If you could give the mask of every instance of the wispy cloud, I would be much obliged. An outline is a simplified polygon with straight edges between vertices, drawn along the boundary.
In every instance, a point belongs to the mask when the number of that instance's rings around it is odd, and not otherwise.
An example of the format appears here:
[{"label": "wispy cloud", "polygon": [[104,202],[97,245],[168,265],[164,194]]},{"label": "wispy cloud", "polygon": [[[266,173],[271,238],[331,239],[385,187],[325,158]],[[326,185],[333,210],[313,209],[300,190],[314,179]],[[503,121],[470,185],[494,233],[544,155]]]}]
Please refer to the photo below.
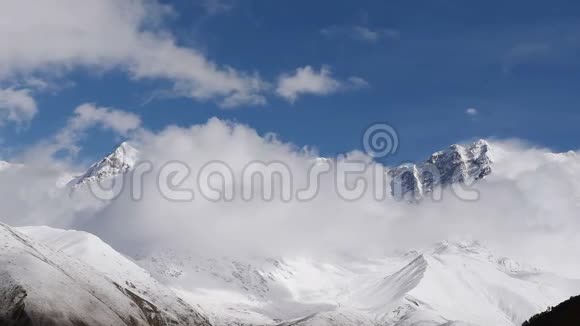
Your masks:
[{"label": "wispy cloud", "polygon": [[398,39],[400,36],[400,31],[393,29],[373,29],[369,27],[359,25],[347,26],[340,26],[334,25],[324,28],[320,31],[322,35],[331,38],[348,38],[362,42],[373,43],[388,39]]},{"label": "wispy cloud", "polygon": [[357,89],[369,87],[370,86],[368,82],[364,79],[360,77],[354,76],[352,76],[348,78],[348,81],[347,86],[353,89]]},{"label": "wispy cloud", "polygon": [[82,131],[96,125],[101,125],[104,129],[109,129],[121,135],[127,135],[128,132],[137,129],[141,124],[141,120],[139,116],[133,113],[123,111],[111,108],[101,107],[97,107],[96,105],[87,103],[79,106],[74,110],[75,116],[68,122],[68,129],[76,131]]},{"label": "wispy cloud", "polygon": [[503,59],[503,69],[504,73],[509,73],[516,66],[520,64],[538,59],[549,55],[552,50],[553,52],[553,46],[548,42],[526,42],[517,44],[510,48],[507,53]]},{"label": "wispy cloud", "polygon": [[236,6],[236,1],[234,0],[201,0],[201,4],[208,14],[215,15],[213,14],[218,14],[230,11],[231,10]]},{"label": "wispy cloud", "polygon": [[78,106],[74,111],[74,114],[68,120],[65,126],[61,129],[52,137],[40,143],[33,151],[37,153],[37,158],[47,159],[51,157],[56,153],[60,151],[64,151],[74,156],[79,150],[79,143],[91,128],[98,128],[109,131],[118,136],[126,137],[135,132],[141,127],[141,119],[137,114],[113,108],[105,107],[100,107],[90,103],[86,103]]},{"label": "wispy cloud", "polygon": [[38,112],[36,100],[31,95],[30,89],[20,89],[8,88],[6,89],[0,89],[0,125],[7,121],[19,123],[25,122],[31,120]]}]

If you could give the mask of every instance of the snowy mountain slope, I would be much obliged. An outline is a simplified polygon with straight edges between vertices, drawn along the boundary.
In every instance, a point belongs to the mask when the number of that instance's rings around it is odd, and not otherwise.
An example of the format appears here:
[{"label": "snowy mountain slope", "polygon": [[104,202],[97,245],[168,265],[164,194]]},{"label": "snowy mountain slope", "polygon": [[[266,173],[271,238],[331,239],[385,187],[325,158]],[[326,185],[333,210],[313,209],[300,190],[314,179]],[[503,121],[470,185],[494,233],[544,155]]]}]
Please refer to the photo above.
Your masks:
[{"label": "snowy mountain slope", "polygon": [[[137,258],[140,265],[149,270],[164,283],[176,290],[186,301],[199,302],[215,325],[274,325],[284,321],[300,320],[306,316],[315,315],[322,312],[333,311],[339,306],[341,298],[349,293],[352,284],[359,276],[370,272],[366,269],[390,266],[390,262],[366,262],[361,265],[352,260],[343,265],[322,262],[306,257],[290,257],[282,259],[264,258],[257,257],[230,259],[226,257],[213,258],[170,251],[160,251],[144,257]],[[365,314],[358,313],[361,317],[368,318]]]},{"label": "snowy mountain slope", "polygon": [[[163,297],[157,300],[155,294],[145,295],[148,289],[139,288],[137,284],[144,284],[144,280],[115,279],[104,276],[101,272],[85,263],[49,246],[42,244],[28,236],[3,224],[0,225],[0,320],[2,325],[20,325],[41,324],[65,326],[70,325],[201,325],[210,325],[204,318],[191,308],[182,310],[171,308],[172,301],[162,302],[171,298]],[[150,288],[157,291],[162,289]]]},{"label": "snowy mountain slope", "polygon": [[237,261],[223,259],[204,259],[200,256],[185,257],[175,252],[160,253],[139,259],[139,263],[179,292],[183,299],[201,303],[216,325],[383,325],[387,326],[436,325],[502,325],[509,326],[520,325],[526,318],[580,291],[580,282],[559,277],[493,254],[480,244],[467,242],[451,243],[443,242],[421,253],[413,252],[375,259],[348,259],[338,262],[322,262],[306,258],[260,259]]},{"label": "snowy mountain slope", "polygon": [[21,227],[15,229],[48,246],[53,249],[64,253],[85,263],[94,268],[118,284],[124,284],[128,286],[134,291],[151,302],[178,316],[198,315],[195,311],[172,291],[153,278],[150,273],[146,271],[129,259],[116,251],[100,239],[89,233],[80,231],[56,229],[43,226],[37,227]]},{"label": "snowy mountain slope", "polygon": [[484,140],[479,140],[469,145],[465,146],[454,144],[445,150],[433,153],[425,162],[418,164],[406,164],[393,169],[388,172],[391,177],[391,192],[395,198],[421,198],[426,194],[433,191],[435,187],[448,185],[459,182],[463,182],[470,179],[478,180],[483,178],[491,173],[492,158],[490,145]]},{"label": "snowy mountain slope", "polygon": [[123,142],[114,150],[102,159],[90,166],[85,173],[73,179],[70,183],[73,189],[88,183],[95,182],[101,182],[119,175],[121,175],[133,169],[138,160],[139,154],[138,150],[136,149],[127,142]]},{"label": "snowy mountain slope", "polygon": [[[480,325],[520,325],[531,312],[539,311],[579,290],[580,285],[579,281],[559,279],[567,285],[556,287],[556,283],[549,280],[552,276],[527,267],[506,269],[506,258],[498,258],[485,248],[477,244],[455,243],[443,243],[426,252],[398,272],[403,272],[403,276],[397,276],[393,281],[392,276],[383,279],[387,286],[408,288],[409,284],[416,285],[404,294],[402,303],[411,303],[414,307],[400,318],[397,325],[406,325],[405,319],[421,320],[415,316],[419,313],[434,312],[442,318],[449,321],[462,321]],[[379,317],[389,315],[387,311],[370,307]],[[532,281],[523,277],[530,274],[536,275],[537,279]],[[376,291],[377,286],[362,291],[366,296],[368,292]],[[518,264],[514,263],[508,265],[512,267]]]},{"label": "snowy mountain slope", "polygon": [[139,264],[149,271],[157,278],[172,288],[189,303],[199,302],[202,306],[213,324],[222,325],[271,325],[282,319],[298,317],[305,313],[314,313],[323,309],[320,304],[316,304],[312,307],[306,300],[290,300],[291,293],[287,287],[275,281],[279,279],[298,277],[287,263],[279,260],[251,258],[243,259],[229,259],[225,257],[209,257],[197,254],[163,250],[149,255],[136,258]]},{"label": "snowy mountain slope", "polygon": [[[342,302],[335,311],[322,313],[307,317],[289,325],[360,325],[362,318],[358,317],[365,314],[372,322],[364,325],[393,325],[400,326],[425,325],[521,325],[530,311],[540,311],[580,289],[580,282],[557,277],[513,262],[506,265],[507,258],[496,257],[488,250],[477,244],[455,243],[443,243],[419,256],[398,270],[382,278],[368,277],[368,281],[357,282],[360,288],[352,293],[347,302]],[[532,282],[530,275],[534,275]]]}]

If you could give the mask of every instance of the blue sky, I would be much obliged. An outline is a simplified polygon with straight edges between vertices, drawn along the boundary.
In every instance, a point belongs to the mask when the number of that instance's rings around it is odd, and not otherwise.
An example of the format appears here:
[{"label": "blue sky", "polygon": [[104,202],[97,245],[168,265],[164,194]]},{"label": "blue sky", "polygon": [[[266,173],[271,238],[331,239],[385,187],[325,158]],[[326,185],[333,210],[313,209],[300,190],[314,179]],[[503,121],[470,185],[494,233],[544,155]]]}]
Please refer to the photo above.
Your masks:
[{"label": "blue sky", "polygon": [[[36,103],[37,111],[33,118],[18,122],[4,121],[0,128],[4,156],[56,134],[65,125],[77,106],[88,103],[139,114],[144,128],[158,130],[170,124],[185,126],[202,123],[214,116],[247,124],[262,133],[274,132],[284,141],[317,147],[323,155],[332,155],[361,147],[361,136],[367,126],[375,122],[387,122],[399,131],[400,145],[398,153],[388,159],[394,162],[419,159],[452,143],[480,137],[519,138],[560,151],[578,148],[580,105],[580,4],[575,1],[489,1],[483,2],[441,1],[305,1],[166,0],[153,6],[145,5],[145,18],[139,28],[174,40],[176,49],[192,49],[223,71],[227,66],[247,76],[256,76],[269,85],[249,93],[261,97],[224,108],[225,95],[193,95],[175,90],[179,71],[190,69],[185,63],[176,72],[152,72],[142,67],[132,72],[114,55],[115,49],[102,50],[107,60],[81,52],[46,60],[36,58],[16,63],[26,42],[38,42],[38,38],[13,36],[12,54],[0,55],[0,89],[27,90]],[[298,70],[310,67],[311,77],[325,76],[328,87],[295,93],[293,98],[278,93],[281,78],[295,76]],[[82,157],[89,159],[102,155],[124,137],[92,127],[82,141]],[[22,83],[32,77],[50,85],[39,89]],[[53,50],[48,41],[45,48],[29,50],[42,54]],[[49,28],[43,38],[49,40],[53,37]],[[102,24],[115,23],[103,16]],[[10,36],[11,29],[5,29],[4,37]],[[108,14],[117,8],[102,9]],[[98,45],[106,47],[106,40]]]}]

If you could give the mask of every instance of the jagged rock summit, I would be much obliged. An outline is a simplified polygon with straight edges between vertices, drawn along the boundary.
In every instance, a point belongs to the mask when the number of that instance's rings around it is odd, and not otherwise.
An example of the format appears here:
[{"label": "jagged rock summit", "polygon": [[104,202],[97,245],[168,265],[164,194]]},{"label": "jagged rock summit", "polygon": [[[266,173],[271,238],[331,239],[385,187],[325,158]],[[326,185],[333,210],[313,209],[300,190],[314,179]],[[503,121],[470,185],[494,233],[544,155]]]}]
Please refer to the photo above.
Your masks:
[{"label": "jagged rock summit", "polygon": [[391,191],[394,197],[400,199],[409,197],[417,199],[433,191],[436,187],[440,186],[444,187],[452,184],[469,180],[478,180],[483,178],[492,172],[491,164],[493,163],[490,145],[484,140],[481,139],[473,143],[465,146],[456,144],[452,145],[446,150],[435,152],[424,162],[417,164],[405,164],[391,170],[387,173],[392,177],[391,186]]}]

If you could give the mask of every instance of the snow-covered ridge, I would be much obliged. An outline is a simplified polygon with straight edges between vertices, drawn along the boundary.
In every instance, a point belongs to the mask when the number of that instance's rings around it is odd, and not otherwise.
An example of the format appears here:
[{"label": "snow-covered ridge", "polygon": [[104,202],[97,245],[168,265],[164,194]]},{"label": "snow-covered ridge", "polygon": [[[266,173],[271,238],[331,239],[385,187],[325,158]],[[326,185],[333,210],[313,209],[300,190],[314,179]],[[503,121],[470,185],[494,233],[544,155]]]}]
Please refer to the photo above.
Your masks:
[{"label": "snow-covered ridge", "polygon": [[[0,223],[0,325],[36,325],[45,324],[64,326],[84,325],[107,326],[113,325],[142,326],[177,325],[209,325],[208,321],[194,309],[182,301],[172,292],[155,281],[144,271],[117,253],[97,238],[84,233],[77,233],[47,228],[29,228],[17,230]],[[47,240],[51,238],[55,239],[44,244],[25,233]],[[97,264],[90,264],[80,258],[95,262],[100,259]],[[101,269],[105,269],[109,273],[104,273]]]},{"label": "snow-covered ridge", "polygon": [[448,185],[459,182],[463,182],[470,179],[477,180],[481,179],[493,172],[491,166],[493,161],[489,144],[484,140],[479,140],[469,145],[465,146],[456,144],[452,145],[446,150],[435,152],[424,162],[417,164],[406,164],[390,170],[388,174],[392,177],[391,186],[391,190],[394,197],[399,198],[404,198],[408,196],[412,196],[412,198],[420,198],[426,194],[432,192],[435,187]]},{"label": "snow-covered ridge", "polygon": [[87,183],[103,181],[125,173],[133,169],[138,161],[139,153],[140,152],[127,142],[122,142],[117,148],[102,159],[90,166],[84,174],[73,179],[70,183],[74,189],[75,188]]}]

